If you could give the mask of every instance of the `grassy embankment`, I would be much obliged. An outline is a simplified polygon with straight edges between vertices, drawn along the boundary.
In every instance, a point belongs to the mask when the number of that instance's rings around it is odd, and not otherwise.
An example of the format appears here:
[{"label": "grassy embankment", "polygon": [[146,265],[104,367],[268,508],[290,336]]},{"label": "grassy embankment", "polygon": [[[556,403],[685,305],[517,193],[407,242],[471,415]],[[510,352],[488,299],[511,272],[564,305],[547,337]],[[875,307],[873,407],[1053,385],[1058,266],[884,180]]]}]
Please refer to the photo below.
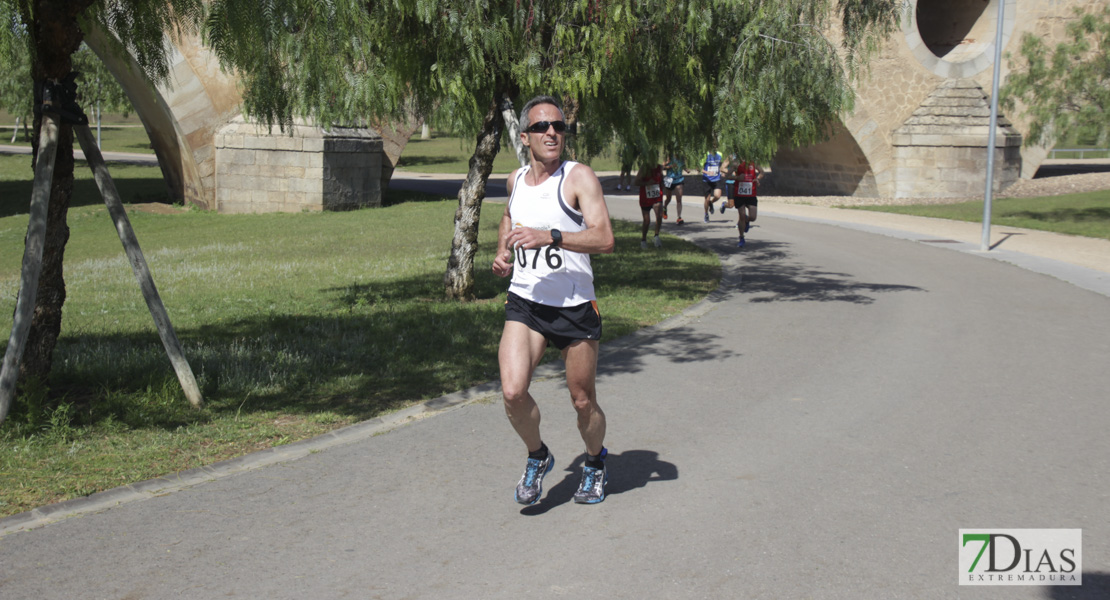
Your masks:
[{"label": "grassy embankment", "polygon": [[[1034,198],[1012,198],[992,199],[992,225],[1042,230],[1074,235],[1110,239],[1110,190],[1103,191]],[[983,200],[975,201],[935,205],[879,206],[852,207],[859,209],[974,222],[983,222]]]}]

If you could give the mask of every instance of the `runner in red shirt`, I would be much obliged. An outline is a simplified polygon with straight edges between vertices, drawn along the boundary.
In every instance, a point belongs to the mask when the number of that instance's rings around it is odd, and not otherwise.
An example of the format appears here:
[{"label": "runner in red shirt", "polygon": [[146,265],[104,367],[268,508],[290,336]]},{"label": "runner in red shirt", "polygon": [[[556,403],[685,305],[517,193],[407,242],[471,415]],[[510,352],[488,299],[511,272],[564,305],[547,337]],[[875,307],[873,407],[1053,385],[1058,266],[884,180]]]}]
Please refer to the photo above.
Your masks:
[{"label": "runner in red shirt", "polygon": [[757,187],[759,179],[763,177],[763,169],[755,164],[745,160],[738,163],[735,170],[735,186],[734,197],[728,201],[728,206],[737,208],[739,213],[737,226],[739,233],[738,247],[743,247],[745,243],[745,234],[750,228],[750,224],[757,219]]},{"label": "runner in red shirt", "polygon": [[641,249],[647,249],[647,234],[650,223],[650,212],[655,211],[655,233],[653,242],[656,247],[662,247],[659,235],[661,227],[662,203],[661,183],[663,178],[661,165],[657,163],[650,166],[646,164],[642,165],[636,177],[636,184],[640,187],[639,202],[643,216]]}]

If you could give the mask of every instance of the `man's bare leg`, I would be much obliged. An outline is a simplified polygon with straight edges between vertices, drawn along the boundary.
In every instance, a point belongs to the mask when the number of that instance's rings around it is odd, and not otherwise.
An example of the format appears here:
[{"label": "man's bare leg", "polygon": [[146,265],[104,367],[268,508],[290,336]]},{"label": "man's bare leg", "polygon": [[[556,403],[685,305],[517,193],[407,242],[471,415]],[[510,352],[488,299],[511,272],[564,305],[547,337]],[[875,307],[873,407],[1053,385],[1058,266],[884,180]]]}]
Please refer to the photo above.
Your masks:
[{"label": "man's bare leg", "polygon": [[538,451],[543,446],[540,434],[540,411],[529,391],[532,375],[542,357],[546,343],[545,338],[522,323],[515,321],[506,321],[499,349],[499,361],[505,410],[511,424],[526,445],[529,452]]},{"label": "man's bare leg", "polygon": [[594,340],[580,340],[573,343],[562,352],[566,367],[566,381],[577,416],[578,427],[588,454],[595,456],[601,454],[606,430],[606,421],[604,413],[598,405],[596,395],[596,374],[598,350],[598,342]]}]

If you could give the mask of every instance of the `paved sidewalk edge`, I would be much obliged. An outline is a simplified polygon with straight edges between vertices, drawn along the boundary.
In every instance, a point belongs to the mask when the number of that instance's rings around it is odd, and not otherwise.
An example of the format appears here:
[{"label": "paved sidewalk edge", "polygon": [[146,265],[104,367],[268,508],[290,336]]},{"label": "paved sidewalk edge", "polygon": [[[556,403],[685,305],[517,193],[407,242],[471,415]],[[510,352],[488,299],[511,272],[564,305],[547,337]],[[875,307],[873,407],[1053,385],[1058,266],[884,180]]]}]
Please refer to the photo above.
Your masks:
[{"label": "paved sidewalk edge", "polygon": [[1008,263],[1030,271],[1056,278],[1084,289],[1106,296],[1110,296],[1110,274],[1057,260],[1014,251],[995,248],[987,252],[982,251],[979,245],[957,240],[937,240],[935,235],[930,235],[910,230],[896,229],[860,223],[781,213],[768,207],[761,215],[798,221],[839,227],[916,242],[933,247],[951,250]]}]

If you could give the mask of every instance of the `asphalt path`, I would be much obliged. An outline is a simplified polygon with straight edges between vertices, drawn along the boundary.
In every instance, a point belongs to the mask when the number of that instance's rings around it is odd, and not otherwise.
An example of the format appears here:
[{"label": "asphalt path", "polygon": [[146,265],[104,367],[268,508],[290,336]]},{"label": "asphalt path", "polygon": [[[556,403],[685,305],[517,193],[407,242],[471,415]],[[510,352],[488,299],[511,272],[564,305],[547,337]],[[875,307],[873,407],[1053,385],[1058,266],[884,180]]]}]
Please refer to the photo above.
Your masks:
[{"label": "asphalt path", "polygon": [[[462,176],[417,173],[398,170],[391,177],[389,185],[390,189],[422,192],[441,195],[448,197],[457,197],[460,188],[463,181]],[[495,199],[503,199],[507,197],[507,192],[505,176],[491,176],[486,185],[486,198]]]},{"label": "asphalt path", "polygon": [[[711,598],[1110,598],[1110,412],[1105,401],[1110,384],[1110,298],[1049,276],[967,253],[825,224],[762,216],[743,250],[735,249],[734,211],[723,219],[668,228],[721,255],[724,274],[720,289],[678,317],[603,348],[597,394],[609,420],[609,498],[596,507],[572,504],[583,448],[557,364],[544,370],[532,389],[544,412],[544,438],[557,458],[540,503],[524,508],[511,501],[524,454],[490,385],[433,418],[419,419],[381,435],[339,435],[340,443],[308,442],[299,459],[239,470],[198,483],[43,525],[25,516],[28,529],[0,537],[0,598],[516,598],[520,597]],[[962,528],[1082,528],[1083,587],[959,587],[958,530]],[[615,218],[639,218],[631,196],[608,200]],[[666,259],[665,247],[645,250]]]}]

